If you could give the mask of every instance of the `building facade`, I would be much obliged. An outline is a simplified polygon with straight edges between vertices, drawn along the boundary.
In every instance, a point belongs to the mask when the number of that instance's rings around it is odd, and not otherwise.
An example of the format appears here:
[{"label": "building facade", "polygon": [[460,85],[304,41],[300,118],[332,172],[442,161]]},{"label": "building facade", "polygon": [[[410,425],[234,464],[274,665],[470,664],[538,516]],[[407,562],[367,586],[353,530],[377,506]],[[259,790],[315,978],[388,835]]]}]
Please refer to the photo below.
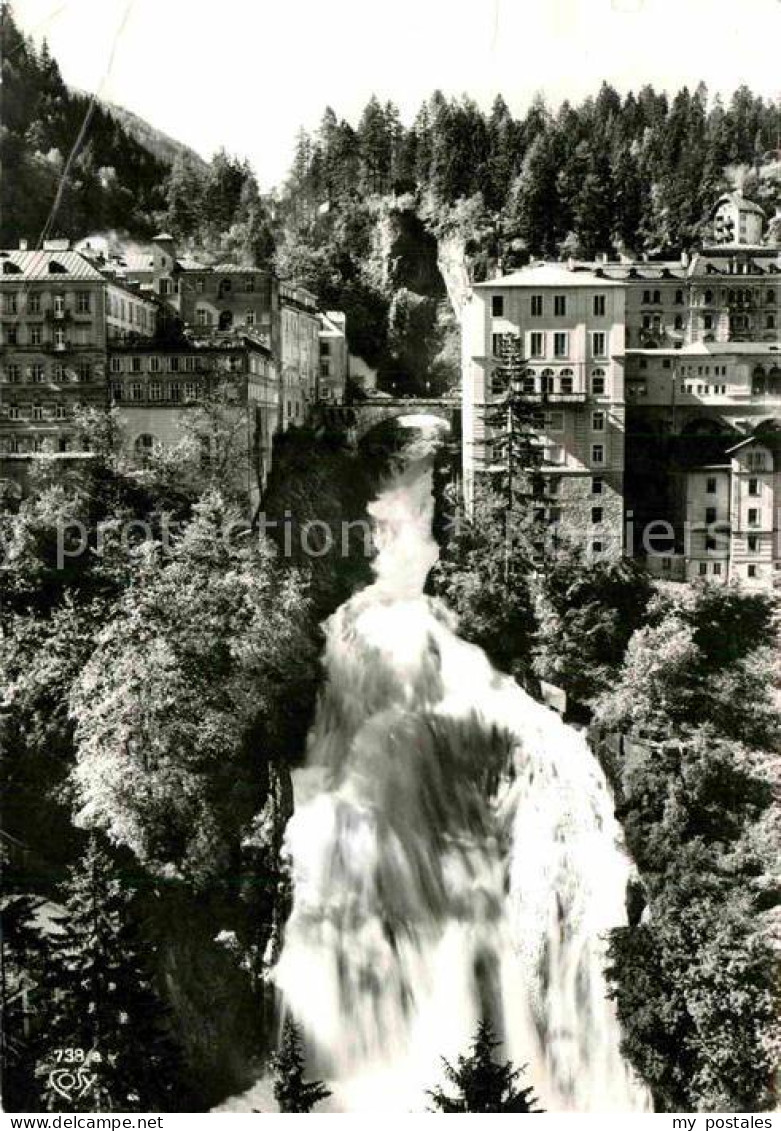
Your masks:
[{"label": "building facade", "polygon": [[625,288],[586,269],[544,264],[476,285],[466,305],[462,325],[463,367],[463,456],[465,493],[469,501],[477,478],[502,472],[501,425],[496,424],[496,407],[505,395],[501,379],[503,338],[518,338],[525,365],[520,399],[535,408],[535,429],[542,454],[542,503],[535,507],[535,518],[568,539],[577,541],[589,556],[614,558],[622,553],[624,446],[624,367],[615,360],[623,349],[625,330]]},{"label": "building facade", "polygon": [[[643,560],[654,574],[678,580],[699,578],[765,588],[781,586],[779,551],[778,435],[781,425],[781,256],[777,242],[761,243],[764,213],[736,192],[721,198],[711,213],[712,232],[705,247],[676,261],[607,261],[538,265],[474,286],[463,316],[464,485],[468,496],[475,477],[492,471],[495,438],[487,426],[501,334],[520,334],[527,367],[527,392],[544,406],[545,475],[559,482],[561,505],[553,509],[562,531],[596,553],[615,553],[616,547]],[[608,500],[600,512],[606,533],[589,523],[588,480],[597,476],[594,454],[606,460],[602,485]],[[607,442],[601,452],[595,432],[604,411]]]},{"label": "building facade", "polygon": [[191,331],[174,342],[115,342],[108,349],[109,393],[111,404],[117,408],[130,456],[142,460],[157,446],[173,447],[184,438],[195,411],[213,400],[230,443],[229,457],[237,487],[246,493],[252,505],[257,505],[271,466],[273,436],[279,427],[279,385],[274,356],[264,336],[239,329],[227,331]]},{"label": "building facade", "polygon": [[[26,488],[33,455],[62,455],[74,451],[74,418],[77,408],[106,405],[106,364],[109,335],[131,328],[139,337],[154,331],[155,305],[126,287],[111,285],[86,258],[70,250],[64,241],[50,241],[39,251],[0,251],[0,475],[16,493]],[[108,312],[117,309],[116,319]]]},{"label": "building facade", "polygon": [[303,287],[282,281],[279,285],[280,295],[280,398],[283,429],[293,425],[299,426],[305,422],[311,406],[319,400],[320,356],[320,323],[315,296]]},{"label": "building facade", "polygon": [[348,354],[346,336],[346,317],[343,312],[329,311],[319,314],[320,325],[319,340],[319,362],[320,366],[318,400],[326,404],[344,404],[348,366]]}]

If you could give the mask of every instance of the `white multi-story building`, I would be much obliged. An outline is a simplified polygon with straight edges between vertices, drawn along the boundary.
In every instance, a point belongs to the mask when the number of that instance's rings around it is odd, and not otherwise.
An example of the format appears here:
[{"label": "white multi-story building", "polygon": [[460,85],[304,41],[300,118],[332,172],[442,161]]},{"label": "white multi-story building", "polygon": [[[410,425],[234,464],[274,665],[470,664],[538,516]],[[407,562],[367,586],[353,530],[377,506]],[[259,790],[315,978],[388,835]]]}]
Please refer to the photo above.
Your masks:
[{"label": "white multi-story building", "polygon": [[614,556],[622,553],[624,442],[624,399],[622,355],[625,330],[625,287],[580,267],[549,264],[534,266],[475,285],[465,307],[462,324],[463,372],[463,459],[465,494],[470,500],[476,477],[500,471],[504,461],[499,451],[501,426],[496,426],[494,406],[502,400],[501,360],[502,340],[506,335],[519,336],[525,365],[520,397],[531,405],[539,406],[536,429],[543,453],[541,497],[546,504],[535,509],[536,516],[568,537],[577,539],[588,554]]}]

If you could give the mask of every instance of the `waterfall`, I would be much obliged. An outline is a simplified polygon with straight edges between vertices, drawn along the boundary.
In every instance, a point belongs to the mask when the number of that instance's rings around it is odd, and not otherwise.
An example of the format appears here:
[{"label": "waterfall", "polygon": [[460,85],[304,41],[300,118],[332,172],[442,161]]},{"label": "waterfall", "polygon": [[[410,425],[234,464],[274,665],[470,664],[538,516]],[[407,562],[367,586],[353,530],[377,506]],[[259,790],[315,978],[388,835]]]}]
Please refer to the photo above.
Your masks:
[{"label": "waterfall", "polygon": [[455,618],[440,601],[423,595],[424,582],[439,553],[432,536],[432,458],[423,451],[413,457],[371,506],[377,550],[374,583],[343,604],[328,623],[325,657],[327,680],[309,743],[308,765],[298,781],[299,803],[285,835],[294,886],[293,906],[274,980],[305,1036],[313,1072],[329,1081],[335,1111],[422,1111],[427,1105],[425,1091],[442,1083],[442,1056],[452,1061],[467,1049],[481,1015],[489,1014],[509,1060],[529,1066],[522,1082],[532,1084],[547,1110],[624,1111],[647,1109],[647,1098],[620,1058],[618,1024],[604,984],[605,931],[625,922],[624,895],[629,872],[604,775],[581,735],[492,667],[482,650],[458,638]]}]

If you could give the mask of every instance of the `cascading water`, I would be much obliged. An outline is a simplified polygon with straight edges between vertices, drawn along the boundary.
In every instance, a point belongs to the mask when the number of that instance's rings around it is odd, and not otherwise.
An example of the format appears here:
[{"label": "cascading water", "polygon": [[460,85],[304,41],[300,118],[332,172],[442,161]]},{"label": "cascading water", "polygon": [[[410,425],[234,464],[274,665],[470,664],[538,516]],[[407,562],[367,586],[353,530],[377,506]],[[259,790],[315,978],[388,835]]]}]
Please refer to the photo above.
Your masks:
[{"label": "cascading water", "polygon": [[504,1043],[505,1058],[530,1066],[526,1075],[547,1110],[643,1110],[648,1101],[620,1058],[618,1028],[603,977],[605,931],[625,921],[624,894],[629,871],[603,773],[580,735],[493,668],[481,650],[457,637],[455,619],[440,601],[423,595],[424,582],[439,553],[432,537],[431,456],[417,454],[371,506],[377,549],[375,583],[346,602],[328,623],[325,659],[328,680],[310,739],[310,798],[298,807],[286,831],[294,885],[293,907],[274,980],[306,1037],[314,1072],[328,1079],[335,1111],[424,1111],[427,1090],[441,1082],[441,1056],[453,1060],[468,1047],[480,1017],[488,1014]]}]

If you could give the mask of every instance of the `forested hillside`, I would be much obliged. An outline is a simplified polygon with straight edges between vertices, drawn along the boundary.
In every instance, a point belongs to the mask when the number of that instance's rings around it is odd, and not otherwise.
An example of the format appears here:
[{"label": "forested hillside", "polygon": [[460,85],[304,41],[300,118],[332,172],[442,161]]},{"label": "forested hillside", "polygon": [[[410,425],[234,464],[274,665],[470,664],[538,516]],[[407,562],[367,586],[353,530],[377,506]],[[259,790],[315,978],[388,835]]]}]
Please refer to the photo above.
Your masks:
[{"label": "forested hillside", "polygon": [[139,235],[152,234],[154,213],[165,205],[164,185],[169,167],[128,134],[118,120],[88,96],[68,89],[45,43],[39,49],[18,30],[9,3],[0,7],[3,100],[0,151],[2,174],[0,204],[0,244],[14,247],[23,236],[34,246],[42,235],[65,235],[76,238],[101,228],[119,227]]},{"label": "forested hillside", "polygon": [[[327,109],[315,135],[299,134],[292,168],[279,205],[278,261],[284,272],[303,277],[326,303],[339,302],[347,312],[352,344],[388,378],[419,387],[424,379],[455,379],[442,281],[430,277],[431,241],[455,240],[478,280],[501,259],[505,270],[540,256],[593,256],[599,253],[676,254],[700,240],[709,208],[722,189],[740,181],[746,195],[773,211],[781,185],[781,109],[741,86],[726,106],[701,85],[693,92],[684,87],[673,98],[648,86],[624,97],[605,83],[595,97],[554,109],[537,96],[523,117],[516,118],[500,94],[487,114],[470,98],[448,99],[436,91],[406,128],[395,105],[371,99],[356,127]],[[416,227],[423,235],[409,244]]]}]

